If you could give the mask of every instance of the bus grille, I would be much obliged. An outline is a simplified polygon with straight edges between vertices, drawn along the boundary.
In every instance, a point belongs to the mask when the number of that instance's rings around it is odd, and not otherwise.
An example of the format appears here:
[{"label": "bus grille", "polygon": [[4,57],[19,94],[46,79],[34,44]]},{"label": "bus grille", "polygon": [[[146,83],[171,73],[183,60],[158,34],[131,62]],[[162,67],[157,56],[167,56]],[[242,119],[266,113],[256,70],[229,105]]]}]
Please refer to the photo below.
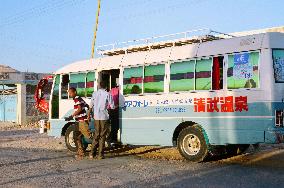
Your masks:
[{"label": "bus grille", "polygon": [[283,117],[284,113],[283,110],[276,110],[275,113],[275,126],[278,127],[283,127]]}]

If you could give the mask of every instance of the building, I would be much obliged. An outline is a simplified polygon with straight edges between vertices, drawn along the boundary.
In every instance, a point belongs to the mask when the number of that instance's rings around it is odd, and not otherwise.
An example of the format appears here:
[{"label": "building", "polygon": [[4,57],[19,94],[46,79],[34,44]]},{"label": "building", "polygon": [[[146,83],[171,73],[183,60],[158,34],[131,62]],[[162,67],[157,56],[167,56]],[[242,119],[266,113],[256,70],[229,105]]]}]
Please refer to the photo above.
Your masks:
[{"label": "building", "polygon": [[46,75],[41,73],[23,72],[18,71],[8,66],[0,65],[0,121],[4,121],[15,122],[21,125],[25,125],[29,123],[37,121],[42,118],[46,118],[46,115],[39,113],[37,109],[34,108],[35,102],[33,97],[35,92],[36,86],[38,82],[42,77]]}]

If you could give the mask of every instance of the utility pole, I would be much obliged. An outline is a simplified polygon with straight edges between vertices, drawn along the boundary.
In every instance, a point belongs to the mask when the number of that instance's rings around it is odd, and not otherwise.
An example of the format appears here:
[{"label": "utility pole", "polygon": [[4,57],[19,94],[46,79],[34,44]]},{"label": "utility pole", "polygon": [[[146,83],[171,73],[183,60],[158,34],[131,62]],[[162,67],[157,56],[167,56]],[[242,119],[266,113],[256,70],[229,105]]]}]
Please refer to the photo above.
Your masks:
[{"label": "utility pole", "polygon": [[98,0],[98,4],[96,18],[96,22],[94,32],[94,36],[92,46],[92,51],[91,56],[92,60],[94,58],[94,54],[95,48],[96,38],[98,27],[99,18],[100,8],[101,0]]}]

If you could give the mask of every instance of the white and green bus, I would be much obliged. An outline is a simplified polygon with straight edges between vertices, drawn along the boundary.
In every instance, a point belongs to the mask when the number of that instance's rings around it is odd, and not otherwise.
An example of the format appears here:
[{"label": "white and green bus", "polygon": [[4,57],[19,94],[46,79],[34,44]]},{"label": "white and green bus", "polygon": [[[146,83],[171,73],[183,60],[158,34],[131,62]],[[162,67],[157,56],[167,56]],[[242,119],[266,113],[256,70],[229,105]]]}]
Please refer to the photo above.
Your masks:
[{"label": "white and green bus", "polygon": [[[67,145],[70,150],[76,150],[75,145],[72,141],[72,133],[75,123],[63,121],[73,110],[73,100],[68,97],[67,92],[68,88],[73,87],[77,88],[78,94],[89,102],[92,94],[101,80],[107,81],[110,89],[118,79],[120,87],[120,108],[118,140],[121,144],[144,145],[177,146],[178,150],[186,159],[194,161],[201,161],[214,152],[216,148],[222,148],[229,152],[234,153],[245,150],[250,144],[269,143],[281,143],[284,139],[283,115],[284,105],[284,33],[261,33],[252,35],[236,37],[230,36],[224,37],[210,35],[195,37],[186,37],[157,42],[151,42],[147,39],[147,43],[114,48],[101,51],[102,56],[98,58],[76,62],[63,67],[55,72],[49,109],[49,118],[48,135],[53,136],[65,136]],[[91,129],[95,131],[92,124]]]}]

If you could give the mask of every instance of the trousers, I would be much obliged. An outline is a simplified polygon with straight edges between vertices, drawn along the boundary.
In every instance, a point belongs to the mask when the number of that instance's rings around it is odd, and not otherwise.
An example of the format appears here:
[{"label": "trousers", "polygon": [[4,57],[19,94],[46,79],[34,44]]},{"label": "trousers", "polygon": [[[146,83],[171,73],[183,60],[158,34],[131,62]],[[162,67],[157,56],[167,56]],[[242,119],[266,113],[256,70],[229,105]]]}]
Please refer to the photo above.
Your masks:
[{"label": "trousers", "polygon": [[91,136],[88,123],[85,121],[82,121],[78,122],[78,125],[76,125],[76,128],[74,132],[75,143],[77,147],[78,151],[78,153],[82,153],[83,152],[83,148],[82,139],[83,136],[89,139],[91,138]]},{"label": "trousers", "polygon": [[94,137],[91,148],[91,154],[94,155],[95,155],[98,147],[98,156],[103,156],[103,152],[104,152],[106,138],[109,134],[110,128],[109,120],[95,120],[95,132]]}]

